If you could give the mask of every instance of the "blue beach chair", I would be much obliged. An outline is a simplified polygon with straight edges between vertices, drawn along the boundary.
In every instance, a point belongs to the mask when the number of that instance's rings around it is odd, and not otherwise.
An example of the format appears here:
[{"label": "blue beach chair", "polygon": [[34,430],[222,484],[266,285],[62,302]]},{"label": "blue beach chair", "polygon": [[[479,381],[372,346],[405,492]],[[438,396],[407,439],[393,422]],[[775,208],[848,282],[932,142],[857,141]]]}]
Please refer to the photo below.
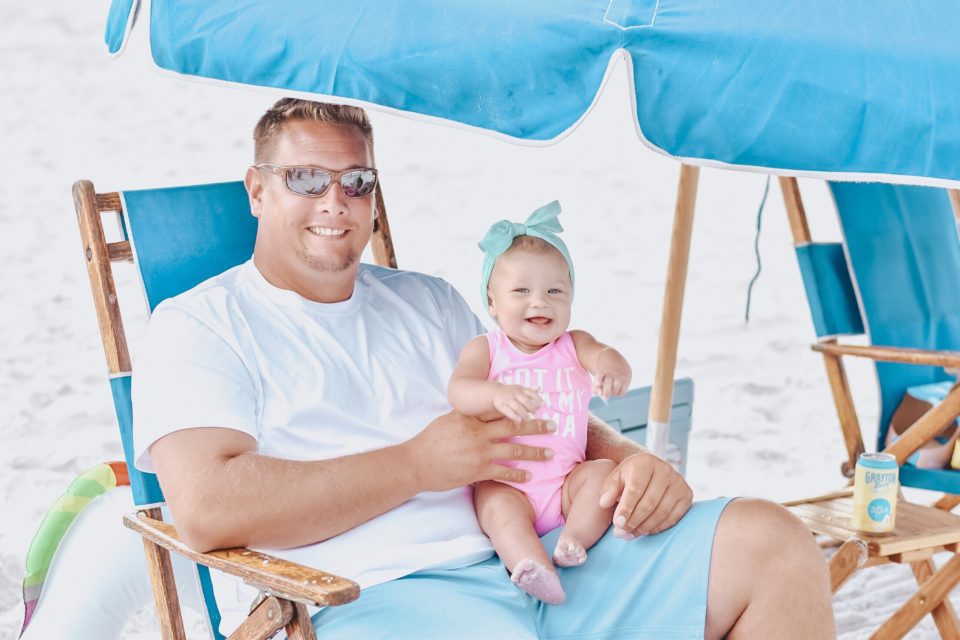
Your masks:
[{"label": "blue beach chair", "polygon": [[[960,386],[953,386],[941,402],[925,413],[887,447],[890,422],[908,389],[939,382],[949,388],[956,375],[946,370],[960,368],[960,240],[956,226],[960,217],[960,198],[941,189],[869,183],[830,183],[844,239],[842,243],[813,243],[796,180],[792,178],[780,178],[804,284],[818,340],[812,348],[823,356],[847,451],[840,470],[847,479],[853,478],[855,463],[865,448],[841,357],[868,357],[875,363],[882,407],[876,449],[897,456],[901,485],[946,492],[936,506],[921,506],[899,499],[893,534],[877,538],[858,534],[851,526],[852,501],[850,489],[826,496],[787,504],[816,533],[844,543],[830,562],[834,591],[859,567],[888,562],[909,563],[922,589],[872,637],[901,637],[927,613],[931,613],[943,638],[960,638],[960,625],[946,597],[960,579],[960,518],[948,511],[960,501],[960,470],[919,468],[914,462],[918,449],[955,424],[960,411]],[[870,346],[842,345],[838,337],[865,335],[869,337]],[[930,557],[941,550],[955,553],[938,571]]]}]

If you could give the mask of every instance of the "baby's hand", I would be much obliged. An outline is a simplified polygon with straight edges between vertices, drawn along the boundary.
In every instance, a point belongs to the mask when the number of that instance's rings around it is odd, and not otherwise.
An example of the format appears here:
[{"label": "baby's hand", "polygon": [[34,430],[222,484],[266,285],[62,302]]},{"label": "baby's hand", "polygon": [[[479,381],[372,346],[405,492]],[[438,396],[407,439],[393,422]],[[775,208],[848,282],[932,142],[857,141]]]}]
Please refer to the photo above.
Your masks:
[{"label": "baby's hand", "polygon": [[630,367],[622,357],[615,351],[611,349],[606,349],[599,354],[597,371],[593,383],[593,393],[607,399],[612,396],[623,396],[628,390],[632,374]]},{"label": "baby's hand", "polygon": [[518,385],[501,385],[494,395],[493,403],[495,408],[505,417],[517,423],[530,418],[534,411],[541,406],[542,400],[537,391]]}]

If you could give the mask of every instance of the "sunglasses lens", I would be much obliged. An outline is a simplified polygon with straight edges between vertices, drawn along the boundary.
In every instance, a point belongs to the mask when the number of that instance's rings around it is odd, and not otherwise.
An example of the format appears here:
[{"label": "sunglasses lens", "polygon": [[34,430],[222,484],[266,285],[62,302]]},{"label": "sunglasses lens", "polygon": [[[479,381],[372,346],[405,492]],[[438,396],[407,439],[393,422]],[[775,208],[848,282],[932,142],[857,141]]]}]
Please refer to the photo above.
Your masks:
[{"label": "sunglasses lens", "polygon": [[[279,167],[285,170],[284,179],[287,189],[299,195],[309,197],[318,197],[324,195],[332,183],[334,174],[323,169],[307,167]],[[357,198],[366,196],[372,193],[376,185],[377,179],[376,169],[365,168],[346,171],[340,175],[340,184],[345,197]]]},{"label": "sunglasses lens", "polygon": [[320,196],[324,194],[332,182],[332,177],[330,173],[321,169],[314,169],[302,167],[296,167],[287,169],[285,179],[287,187],[295,193],[305,196]]},{"label": "sunglasses lens", "polygon": [[377,175],[375,171],[371,169],[359,169],[343,173],[340,178],[340,183],[345,196],[350,197],[363,197],[368,195],[373,191],[376,184]]}]

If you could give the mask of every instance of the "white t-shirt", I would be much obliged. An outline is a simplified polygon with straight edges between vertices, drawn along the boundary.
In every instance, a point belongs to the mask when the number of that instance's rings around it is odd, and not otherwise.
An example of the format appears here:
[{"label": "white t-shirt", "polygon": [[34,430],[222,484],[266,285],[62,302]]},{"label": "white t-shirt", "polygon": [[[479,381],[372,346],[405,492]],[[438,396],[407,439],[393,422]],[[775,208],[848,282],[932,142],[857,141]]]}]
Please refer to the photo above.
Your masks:
[{"label": "white t-shirt", "polygon": [[[447,282],[421,274],[361,265],[352,298],[332,305],[313,302],[267,283],[251,260],[159,305],[151,318],[145,339],[137,355],[133,385],[134,445],[138,469],[153,471],[148,446],[165,435],[186,428],[212,426],[231,428],[254,436],[263,455],[300,460],[326,459],[382,448],[409,440],[436,417],[449,411],[445,388],[464,344],[484,329],[462,298]],[[426,568],[456,568],[481,561],[493,554],[492,546],[478,526],[469,487],[440,493],[423,493],[384,514],[324,542],[293,549],[261,549],[277,556],[352,579],[365,588]],[[224,615],[223,630],[234,628],[231,611],[244,616],[256,591],[223,575],[214,579],[218,603]]]}]

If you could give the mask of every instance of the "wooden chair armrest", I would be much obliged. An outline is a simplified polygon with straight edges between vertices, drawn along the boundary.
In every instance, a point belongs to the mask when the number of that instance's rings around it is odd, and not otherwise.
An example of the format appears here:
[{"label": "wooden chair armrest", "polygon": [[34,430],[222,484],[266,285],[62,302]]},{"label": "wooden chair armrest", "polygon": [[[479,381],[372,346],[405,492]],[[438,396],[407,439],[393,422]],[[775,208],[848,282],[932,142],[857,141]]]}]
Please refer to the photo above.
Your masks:
[{"label": "wooden chair armrest", "polygon": [[842,345],[832,342],[825,342],[812,345],[814,351],[837,356],[848,355],[858,357],[866,357],[874,360],[951,368],[960,368],[960,351],[942,351],[894,347]]},{"label": "wooden chair armrest", "polygon": [[249,549],[239,548],[202,553],[193,550],[181,540],[174,526],[168,523],[150,518],[142,513],[124,515],[124,525],[137,532],[146,539],[195,562],[240,578],[252,586],[279,597],[304,604],[323,606],[346,604],[358,598],[360,590],[355,582],[330,574]]}]

